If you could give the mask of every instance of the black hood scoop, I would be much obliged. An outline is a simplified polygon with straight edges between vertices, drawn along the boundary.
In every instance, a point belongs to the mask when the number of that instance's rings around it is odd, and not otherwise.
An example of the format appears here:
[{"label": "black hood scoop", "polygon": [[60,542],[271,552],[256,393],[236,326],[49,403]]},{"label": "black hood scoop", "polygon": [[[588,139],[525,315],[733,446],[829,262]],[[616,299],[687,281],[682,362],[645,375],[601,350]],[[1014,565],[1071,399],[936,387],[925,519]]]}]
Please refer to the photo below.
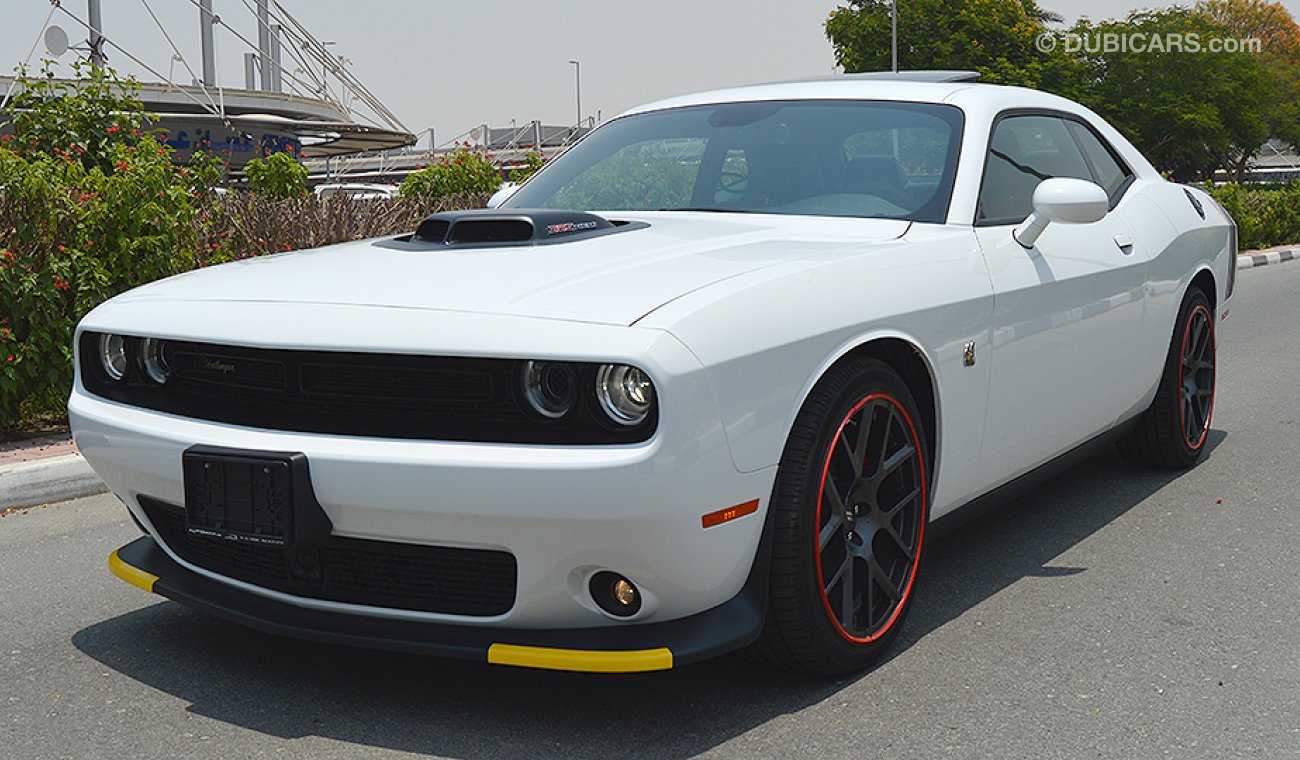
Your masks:
[{"label": "black hood scoop", "polygon": [[435,213],[423,220],[414,234],[379,244],[408,249],[465,248],[542,245],[574,241],[650,226],[642,222],[612,221],[587,212],[546,209],[518,209],[502,210],[485,209]]}]

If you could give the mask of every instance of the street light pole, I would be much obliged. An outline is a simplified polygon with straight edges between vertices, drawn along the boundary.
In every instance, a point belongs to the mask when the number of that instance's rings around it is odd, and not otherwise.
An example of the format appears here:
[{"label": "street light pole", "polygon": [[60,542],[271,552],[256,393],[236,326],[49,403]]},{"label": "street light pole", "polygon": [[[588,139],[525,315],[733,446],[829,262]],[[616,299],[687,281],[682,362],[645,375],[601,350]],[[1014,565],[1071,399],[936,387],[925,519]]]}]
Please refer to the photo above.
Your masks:
[{"label": "street light pole", "polygon": [[89,50],[89,61],[93,67],[99,68],[105,65],[106,57],[103,51],[105,40],[102,33],[103,25],[100,0],[88,0],[88,19],[90,30],[88,42]]},{"label": "street light pole", "polygon": [[576,99],[577,109],[577,120],[576,125],[580,127],[582,120],[581,95],[580,64],[579,60],[569,60],[569,63],[575,66]]},{"label": "street light pole", "polygon": [[897,22],[898,0],[892,0],[891,5],[891,64],[893,73],[898,73],[898,37]]}]

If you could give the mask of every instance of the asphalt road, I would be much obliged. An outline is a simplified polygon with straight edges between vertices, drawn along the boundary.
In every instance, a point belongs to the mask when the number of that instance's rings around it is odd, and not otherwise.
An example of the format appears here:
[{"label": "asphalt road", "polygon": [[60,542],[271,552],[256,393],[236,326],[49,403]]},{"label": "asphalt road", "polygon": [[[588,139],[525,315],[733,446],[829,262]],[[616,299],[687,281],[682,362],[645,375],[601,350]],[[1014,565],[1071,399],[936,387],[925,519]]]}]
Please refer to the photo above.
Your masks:
[{"label": "asphalt road", "polygon": [[1300,263],[1242,271],[1237,301],[1220,334],[1220,382],[1209,455],[1195,470],[1179,475],[1131,469],[1107,453],[933,544],[918,592],[917,606],[891,658],[868,675],[833,682],[793,676],[732,656],[674,672],[637,676],[594,676],[517,670],[280,640],[214,620],[121,583],[105,569],[106,554],[137,534],[112,496],[68,502],[0,519],[0,758],[383,757],[414,753],[466,758],[752,756],[1028,758],[1300,757],[1300,519],[1297,515],[1300,391]]}]

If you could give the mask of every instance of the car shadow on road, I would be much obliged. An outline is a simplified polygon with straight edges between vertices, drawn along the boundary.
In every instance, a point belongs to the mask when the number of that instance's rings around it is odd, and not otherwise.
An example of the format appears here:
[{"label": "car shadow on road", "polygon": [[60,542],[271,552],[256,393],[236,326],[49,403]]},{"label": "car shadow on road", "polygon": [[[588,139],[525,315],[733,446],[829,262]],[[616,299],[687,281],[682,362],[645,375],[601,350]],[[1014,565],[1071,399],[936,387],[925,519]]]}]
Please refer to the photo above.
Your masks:
[{"label": "car shadow on road", "polygon": [[[869,684],[873,673],[842,680],[812,679],[760,666],[737,654],[669,672],[626,676],[603,676],[535,671],[363,650],[277,638],[218,620],[171,602],[162,602],[82,629],[71,640],[80,651],[121,674],[188,703],[193,713],[283,739],[318,736],[361,745],[464,758],[682,756],[701,753],[780,716],[814,705],[861,681]],[[893,649],[896,654],[1025,576],[1069,575],[1084,569],[1053,566],[1053,559],[1113,521],[1177,477],[1176,472],[1133,469],[1109,453],[1090,459],[1034,490],[934,541],[911,618]],[[1212,451],[1227,435],[1213,430],[1207,445]]]}]

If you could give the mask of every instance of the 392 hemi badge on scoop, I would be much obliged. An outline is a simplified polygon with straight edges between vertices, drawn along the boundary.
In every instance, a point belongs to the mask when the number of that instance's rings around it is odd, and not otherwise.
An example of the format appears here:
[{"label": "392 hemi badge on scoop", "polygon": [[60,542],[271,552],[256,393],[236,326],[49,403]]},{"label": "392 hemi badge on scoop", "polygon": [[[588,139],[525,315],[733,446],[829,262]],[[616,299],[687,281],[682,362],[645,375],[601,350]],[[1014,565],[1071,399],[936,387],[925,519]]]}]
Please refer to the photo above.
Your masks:
[{"label": "392 hemi badge on scoop", "polygon": [[578,222],[567,222],[549,225],[547,227],[547,234],[552,235],[577,232],[594,229],[599,225],[594,221],[580,221]]}]

